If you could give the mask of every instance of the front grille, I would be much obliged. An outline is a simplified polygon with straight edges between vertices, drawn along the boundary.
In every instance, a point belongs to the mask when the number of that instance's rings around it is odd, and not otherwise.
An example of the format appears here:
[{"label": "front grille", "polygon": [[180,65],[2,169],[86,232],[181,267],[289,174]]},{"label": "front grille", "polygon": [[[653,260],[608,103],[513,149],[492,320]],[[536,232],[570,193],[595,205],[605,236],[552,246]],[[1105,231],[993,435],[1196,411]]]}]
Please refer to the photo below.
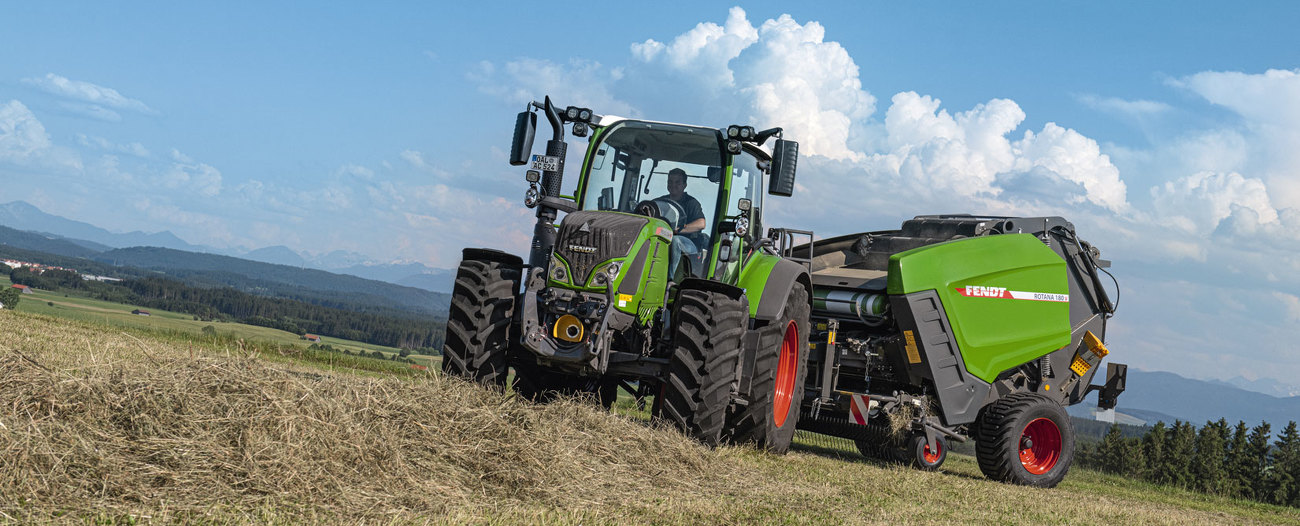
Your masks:
[{"label": "front grille", "polygon": [[597,264],[615,258],[627,256],[632,245],[644,225],[648,222],[648,218],[611,212],[595,211],[577,211],[566,215],[560,227],[554,251],[569,263],[573,282],[580,285],[585,283],[590,277]]}]

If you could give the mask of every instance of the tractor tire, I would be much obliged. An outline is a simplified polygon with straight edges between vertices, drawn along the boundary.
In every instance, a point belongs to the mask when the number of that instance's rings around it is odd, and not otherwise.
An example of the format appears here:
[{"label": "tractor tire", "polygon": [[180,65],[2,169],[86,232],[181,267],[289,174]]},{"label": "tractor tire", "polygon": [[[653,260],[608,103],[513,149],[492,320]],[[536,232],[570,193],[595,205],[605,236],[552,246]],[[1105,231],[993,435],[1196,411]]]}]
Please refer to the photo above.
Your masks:
[{"label": "tractor tire", "polygon": [[936,451],[931,450],[924,435],[912,435],[905,441],[905,447],[902,451],[907,463],[916,468],[926,471],[933,471],[938,469],[946,459],[948,452],[948,444],[945,438],[936,436]]},{"label": "tractor tire", "polygon": [[463,260],[458,269],[448,319],[442,361],[442,371],[446,374],[460,377],[493,387],[504,388],[507,378],[506,356],[515,304],[515,297],[521,273],[518,267],[500,261],[488,260]]},{"label": "tractor tire", "polygon": [[574,376],[547,370],[535,364],[516,364],[513,389],[522,397],[539,404],[549,403],[562,396],[586,396],[594,399],[606,410],[610,409],[617,397],[617,381]]},{"label": "tractor tire", "polygon": [[804,391],[808,342],[810,310],[807,291],[802,283],[796,282],[790,291],[782,317],[762,329],[752,375],[749,403],[731,416],[730,439],[738,443],[750,443],[776,454],[786,454],[794,435]]},{"label": "tractor tire", "polygon": [[1054,487],[1063,480],[1073,461],[1075,438],[1071,422],[1062,406],[1049,398],[1033,393],[1013,393],[996,401],[983,409],[976,424],[978,428],[976,454],[981,471],[990,479],[1022,485],[1046,488]]},{"label": "tractor tire", "polygon": [[662,387],[662,402],[657,402],[659,415],[679,428],[687,435],[711,447],[720,444],[726,420],[726,413],[731,401],[731,387],[736,375],[747,314],[743,304],[720,293],[684,288],[678,295],[674,317],[673,352],[670,358],[668,378]]}]

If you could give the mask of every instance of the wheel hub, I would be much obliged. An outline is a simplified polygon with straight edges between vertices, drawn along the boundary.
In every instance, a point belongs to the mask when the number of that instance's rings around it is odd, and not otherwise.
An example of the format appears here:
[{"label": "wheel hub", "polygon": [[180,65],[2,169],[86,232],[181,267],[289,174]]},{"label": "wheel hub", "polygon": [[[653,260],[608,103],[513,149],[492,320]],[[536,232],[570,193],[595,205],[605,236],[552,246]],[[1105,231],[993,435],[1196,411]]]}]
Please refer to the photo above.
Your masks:
[{"label": "wheel hub", "polygon": [[1062,434],[1056,423],[1049,418],[1039,418],[1032,421],[1024,428],[1020,442],[1019,457],[1024,468],[1032,474],[1041,475],[1049,472],[1055,467],[1061,456],[1063,443]]}]

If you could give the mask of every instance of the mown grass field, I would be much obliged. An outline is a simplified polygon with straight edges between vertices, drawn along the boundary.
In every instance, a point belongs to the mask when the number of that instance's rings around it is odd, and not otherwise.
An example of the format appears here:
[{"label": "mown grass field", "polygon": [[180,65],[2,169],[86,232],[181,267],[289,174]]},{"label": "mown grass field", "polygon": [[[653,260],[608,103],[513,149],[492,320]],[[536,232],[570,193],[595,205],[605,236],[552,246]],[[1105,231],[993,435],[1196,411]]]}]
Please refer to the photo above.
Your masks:
[{"label": "mown grass field", "polygon": [[986,481],[971,458],[954,454],[939,473],[926,473],[865,460],[840,441],[804,436],[789,455],[775,456],[743,447],[706,448],[633,415],[610,414],[574,400],[539,406],[434,373],[363,374],[296,355],[189,336],[23,312],[0,311],[0,522],[151,523],[224,523],[777,524],[1300,524],[1300,511],[1158,487],[1076,468],[1056,490],[1037,490]]},{"label": "mown grass field", "polygon": [[[110,302],[69,294],[34,289],[34,294],[24,294],[18,305],[17,311],[53,316],[66,319],[98,323],[115,327],[127,327],[176,332],[200,335],[204,327],[212,326],[219,336],[284,345],[307,347],[311,343],[292,333],[272,328],[236,323],[199,321],[191,315],[138,306]],[[389,357],[401,353],[396,348],[323,336],[320,342],[341,350],[373,352],[378,351]],[[422,365],[436,364],[437,357],[411,354],[410,358]],[[0,275],[0,287],[9,287],[11,283],[6,276]],[[135,315],[130,312],[137,309],[142,309],[150,312],[150,316]]]}]

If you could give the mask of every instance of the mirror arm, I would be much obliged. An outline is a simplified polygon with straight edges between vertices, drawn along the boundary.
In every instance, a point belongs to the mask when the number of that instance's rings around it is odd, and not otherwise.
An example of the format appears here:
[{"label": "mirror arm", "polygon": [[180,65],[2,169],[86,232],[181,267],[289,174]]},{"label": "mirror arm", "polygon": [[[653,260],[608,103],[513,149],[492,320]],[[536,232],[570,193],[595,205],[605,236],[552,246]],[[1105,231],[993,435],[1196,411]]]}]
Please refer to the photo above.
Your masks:
[{"label": "mirror arm", "polygon": [[572,200],[551,196],[545,196],[539,201],[543,205],[567,213],[571,213],[577,210],[578,206],[576,202]]}]

